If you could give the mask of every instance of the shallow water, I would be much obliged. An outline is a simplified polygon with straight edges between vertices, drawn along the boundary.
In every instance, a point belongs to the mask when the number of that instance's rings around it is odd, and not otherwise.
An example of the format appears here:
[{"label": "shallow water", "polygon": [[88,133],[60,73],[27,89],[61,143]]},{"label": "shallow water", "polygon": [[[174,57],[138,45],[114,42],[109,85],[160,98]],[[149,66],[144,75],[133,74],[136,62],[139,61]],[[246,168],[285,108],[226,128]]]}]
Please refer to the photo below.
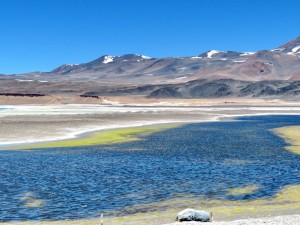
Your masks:
[{"label": "shallow water", "polygon": [[[216,122],[187,125],[151,135],[142,140],[118,145],[51,149],[28,152],[0,152],[0,221],[27,220],[52,220],[86,218],[95,217],[102,213],[115,216],[126,214],[122,209],[129,206],[162,201],[175,198],[182,195],[204,196],[209,199],[242,200],[256,199],[274,196],[279,190],[288,185],[300,184],[300,156],[291,153],[283,148],[286,144],[283,140],[272,133],[269,129],[291,125],[300,125],[300,116],[257,116],[253,117],[244,117],[235,122]],[[134,212],[129,213],[141,212],[146,209],[136,207]],[[243,191],[243,187],[252,187],[251,192]]]}]

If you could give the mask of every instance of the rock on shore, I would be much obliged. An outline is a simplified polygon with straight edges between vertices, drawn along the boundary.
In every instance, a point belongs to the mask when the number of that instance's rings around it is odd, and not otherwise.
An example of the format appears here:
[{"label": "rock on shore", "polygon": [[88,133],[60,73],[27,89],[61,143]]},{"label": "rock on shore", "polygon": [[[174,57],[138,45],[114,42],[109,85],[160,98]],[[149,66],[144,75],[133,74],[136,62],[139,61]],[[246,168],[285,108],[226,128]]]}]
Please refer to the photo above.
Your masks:
[{"label": "rock on shore", "polygon": [[206,222],[210,222],[212,219],[212,213],[210,212],[205,211],[201,210],[197,210],[188,208],[178,213],[176,220],[180,222],[185,221],[195,221]]}]

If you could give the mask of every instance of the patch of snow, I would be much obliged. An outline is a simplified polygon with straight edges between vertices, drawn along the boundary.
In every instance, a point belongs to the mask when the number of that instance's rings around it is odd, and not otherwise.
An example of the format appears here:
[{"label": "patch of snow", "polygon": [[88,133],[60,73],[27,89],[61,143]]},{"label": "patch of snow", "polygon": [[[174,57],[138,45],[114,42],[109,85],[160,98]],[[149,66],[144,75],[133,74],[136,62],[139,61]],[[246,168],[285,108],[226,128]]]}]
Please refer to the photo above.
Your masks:
[{"label": "patch of snow", "polygon": [[244,56],[251,55],[255,54],[255,52],[245,52],[240,55],[240,56]]},{"label": "patch of snow", "polygon": [[42,83],[46,83],[50,81],[42,80],[38,80],[38,82]]},{"label": "patch of snow", "polygon": [[295,53],[300,49],[300,45],[295,47],[292,49],[292,52]]},{"label": "patch of snow", "polygon": [[182,67],[177,69],[182,70],[188,69],[186,67]]},{"label": "patch of snow", "polygon": [[151,59],[151,57],[143,55],[135,54],[133,55],[135,55],[142,58],[143,59]]},{"label": "patch of snow", "polygon": [[15,79],[16,81],[23,82],[33,82],[35,80],[27,80],[19,79]]},{"label": "patch of snow", "polygon": [[71,67],[80,65],[78,64],[65,64],[60,67],[61,68],[70,67],[71,65]]},{"label": "patch of snow", "polygon": [[103,64],[107,64],[108,63],[113,62],[114,56],[111,56],[109,55],[104,57]]},{"label": "patch of snow", "polygon": [[245,62],[245,60],[235,60],[232,62],[241,63]]},{"label": "patch of snow", "polygon": [[300,50],[299,52],[300,48],[300,45],[299,45],[295,47],[291,50],[291,52],[286,53],[289,55],[291,55],[296,56],[300,54]]},{"label": "patch of snow", "polygon": [[207,56],[208,58],[212,58],[213,55],[221,52],[216,50],[212,50],[208,52],[207,51]]},{"label": "patch of snow", "polygon": [[284,50],[286,48],[277,48],[270,51],[276,52],[280,52]]},{"label": "patch of snow", "polygon": [[221,58],[220,60],[226,61],[228,59],[226,58]]},{"label": "patch of snow", "polygon": [[296,55],[300,53],[288,52],[287,54],[289,55],[296,56],[298,56]]},{"label": "patch of snow", "polygon": [[190,58],[192,59],[202,59],[202,57],[196,56],[192,57]]},{"label": "patch of snow", "polygon": [[140,56],[144,59],[150,59],[152,58],[144,55],[142,55]]},{"label": "patch of snow", "polygon": [[142,60],[137,60],[137,62],[140,62]]},{"label": "patch of snow", "polygon": [[178,80],[184,79],[188,78],[186,76],[182,76],[184,77],[174,78]]}]

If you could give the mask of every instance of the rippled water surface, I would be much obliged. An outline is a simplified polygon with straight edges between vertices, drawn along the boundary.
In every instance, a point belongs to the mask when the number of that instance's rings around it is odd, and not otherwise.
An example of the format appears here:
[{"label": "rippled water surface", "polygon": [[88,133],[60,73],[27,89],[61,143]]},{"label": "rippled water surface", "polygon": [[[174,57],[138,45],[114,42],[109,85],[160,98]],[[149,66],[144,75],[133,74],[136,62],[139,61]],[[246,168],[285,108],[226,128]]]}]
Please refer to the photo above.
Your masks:
[{"label": "rippled water surface", "polygon": [[[123,144],[103,146],[51,149],[27,152],[7,151],[0,151],[0,221],[25,220],[50,220],[84,218],[99,216],[99,212],[113,212],[132,205],[170,199],[179,194],[205,195],[207,198],[233,200],[253,199],[275,195],[277,191],[287,185],[300,184],[299,162],[300,156],[291,153],[283,149],[285,142],[269,130],[273,128],[290,125],[300,125],[300,116],[261,116],[259,117],[244,117],[235,122],[220,122],[193,124],[154,134],[140,141]],[[240,196],[233,196],[227,195],[229,189],[247,186],[253,185],[260,187],[252,193]]]}]

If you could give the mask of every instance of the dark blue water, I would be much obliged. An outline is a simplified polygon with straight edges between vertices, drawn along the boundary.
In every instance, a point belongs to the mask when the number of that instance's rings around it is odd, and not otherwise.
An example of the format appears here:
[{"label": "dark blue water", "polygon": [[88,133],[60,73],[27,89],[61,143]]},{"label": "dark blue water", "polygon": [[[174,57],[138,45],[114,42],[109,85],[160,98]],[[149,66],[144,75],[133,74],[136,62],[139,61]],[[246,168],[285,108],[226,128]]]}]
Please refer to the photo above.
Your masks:
[{"label": "dark blue water", "polygon": [[[240,200],[274,196],[284,186],[294,184],[300,184],[300,156],[291,153],[283,149],[285,142],[269,130],[273,128],[290,125],[300,125],[300,116],[262,116],[258,117],[244,117],[235,122],[219,122],[195,124],[185,126],[154,134],[140,141],[117,145],[53,149],[28,152],[0,152],[0,221],[25,220],[49,220],[83,218],[99,216],[99,212],[113,212],[135,204],[155,202],[172,198],[178,194],[204,195],[208,198],[215,199]],[[250,184],[255,184],[262,187],[253,194],[241,196],[228,196],[227,191],[231,188],[246,186]],[[29,198],[44,199],[44,205],[37,207],[27,207],[26,202]]]}]

